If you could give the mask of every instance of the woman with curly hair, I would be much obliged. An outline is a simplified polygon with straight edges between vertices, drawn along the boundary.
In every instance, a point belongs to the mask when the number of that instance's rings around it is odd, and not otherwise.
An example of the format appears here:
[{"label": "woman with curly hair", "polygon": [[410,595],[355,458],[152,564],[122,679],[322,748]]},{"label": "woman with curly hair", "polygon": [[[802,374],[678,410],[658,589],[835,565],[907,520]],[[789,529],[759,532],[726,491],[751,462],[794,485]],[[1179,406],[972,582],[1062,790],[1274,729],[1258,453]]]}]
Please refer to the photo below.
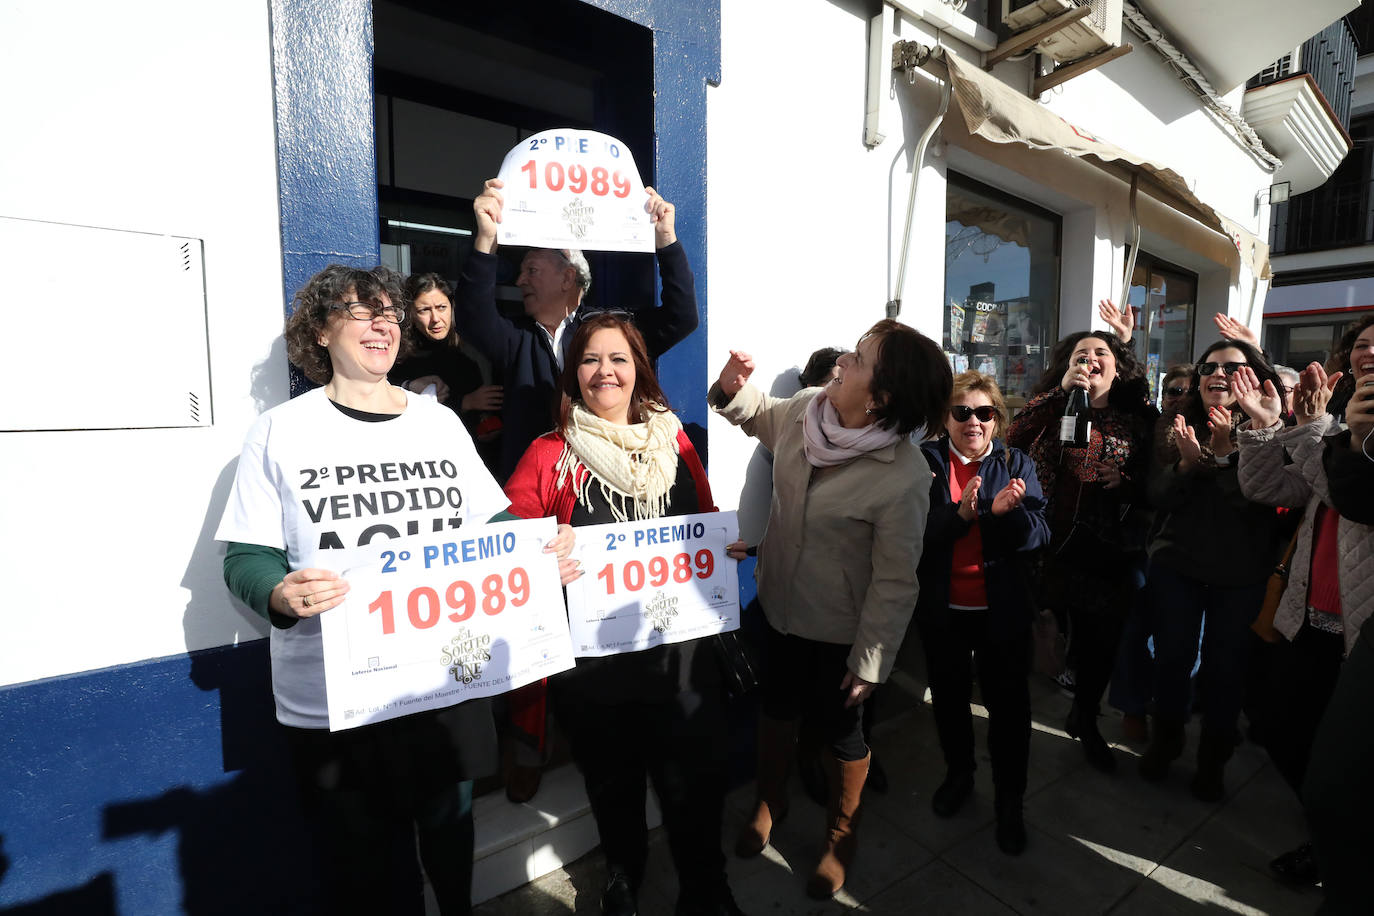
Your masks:
[{"label": "woman with curly hair", "polygon": [[1202,726],[1192,793],[1203,801],[1219,801],[1224,795],[1223,770],[1236,745],[1236,725],[1244,698],[1248,628],[1259,609],[1277,556],[1278,518],[1273,509],[1246,498],[1238,478],[1236,429],[1246,417],[1236,399],[1232,377],[1245,368],[1277,389],[1281,382],[1261,352],[1242,340],[1221,340],[1206,348],[1194,369],[1192,389],[1177,414],[1162,419],[1156,435],[1157,453],[1149,490],[1159,517],[1150,543],[1148,572],[1151,627],[1155,637],[1155,713],[1150,744],[1139,762],[1140,774],[1149,781],[1162,781],[1172,760],[1182,753],[1191,695],[1190,680],[1202,632],[1200,681]]},{"label": "woman with curly hair", "polygon": [[[1079,739],[1087,762],[1104,773],[1115,770],[1115,760],[1096,726],[1100,702],[1111,676],[1126,614],[1140,585],[1148,518],[1143,507],[1152,429],[1158,414],[1148,402],[1148,384],[1130,347],[1109,331],[1080,331],[1059,341],[1031,400],[1011,425],[1006,442],[1031,456],[1045,497],[1051,540],[1041,564],[1040,604],[1068,617],[1077,667],[1075,699],[1066,722],[1066,732]],[[1061,442],[1059,430],[1070,392],[1075,388],[1087,391],[1091,412],[1091,433],[1085,449]]]},{"label": "woman with curly hair", "polygon": [[[265,412],[248,433],[216,540],[228,541],[223,570],[229,590],[270,622],[271,677],[277,715],[315,847],[291,852],[297,863],[317,852],[323,872],[321,912],[424,914],[422,863],[442,914],[469,914],[474,846],[471,781],[496,769],[496,741],[488,700],[478,699],[335,732],[329,730],[320,616],[342,605],[350,588],[341,574],[346,549],[420,530],[477,525],[503,516],[508,499],[478,458],[468,435],[451,411],[386,381],[395,361],[405,350],[406,297],[393,273],[381,267],[368,271],[335,264],[320,271],[299,291],[284,333],[288,357],[318,387]],[[418,504],[381,515],[349,508],[366,485],[364,475],[318,474],[307,469],[363,466],[390,460],[425,468],[457,497],[438,511]],[[561,553],[564,582],[575,576],[570,527],[549,547]]]}]

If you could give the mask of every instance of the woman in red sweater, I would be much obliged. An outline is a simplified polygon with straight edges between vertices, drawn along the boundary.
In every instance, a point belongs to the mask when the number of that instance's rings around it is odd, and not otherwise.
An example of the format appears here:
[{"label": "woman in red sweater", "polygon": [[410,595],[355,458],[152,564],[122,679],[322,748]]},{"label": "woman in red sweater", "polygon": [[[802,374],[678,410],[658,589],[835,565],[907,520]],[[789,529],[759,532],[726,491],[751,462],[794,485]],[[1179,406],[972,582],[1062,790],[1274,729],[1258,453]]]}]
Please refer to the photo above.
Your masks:
[{"label": "woman in red sweater", "polygon": [[[679,880],[678,914],[739,914],[727,884],[720,835],[727,776],[726,694],[718,659],[701,639],[615,655],[579,659],[576,668],[549,681],[552,708],[583,774],[607,864],[602,913],[634,915],[648,851],[645,812],[646,777],[654,783]],[[579,526],[715,511],[706,474],[679,420],[670,410],[652,370],[644,340],[632,324],[608,313],[583,320],[572,341],[560,384],[565,396],[557,430],[534,440],[505,486],[513,514],[525,517],[555,516],[559,522]]]}]

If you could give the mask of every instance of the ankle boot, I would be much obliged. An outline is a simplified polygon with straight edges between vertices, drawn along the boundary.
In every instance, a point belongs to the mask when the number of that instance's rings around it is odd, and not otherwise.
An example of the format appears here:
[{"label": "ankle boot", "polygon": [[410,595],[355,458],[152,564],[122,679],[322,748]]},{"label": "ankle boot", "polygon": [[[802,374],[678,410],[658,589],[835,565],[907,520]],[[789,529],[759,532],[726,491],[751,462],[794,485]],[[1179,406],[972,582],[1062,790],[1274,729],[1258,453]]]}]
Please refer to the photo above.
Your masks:
[{"label": "ankle boot", "polygon": [[1143,779],[1150,782],[1160,782],[1165,778],[1170,764],[1181,755],[1185,744],[1184,723],[1155,717],[1151,731],[1151,738],[1148,746],[1138,763],[1138,772]]},{"label": "ankle boot", "polygon": [[1107,743],[1100,733],[1097,724],[1098,709],[1094,706],[1085,705],[1076,700],[1071,709],[1065,725],[1066,734],[1079,740],[1085,758],[1091,766],[1104,773],[1115,772],[1116,762]]},{"label": "ankle boot", "polygon": [[735,854],[743,859],[759,855],[768,843],[774,826],[782,821],[788,812],[787,775],[796,740],[796,723],[789,720],[780,720],[760,716],[758,728],[757,795],[754,813],[749,821],[742,827],[735,844]]},{"label": "ankle boot", "polygon": [[828,751],[824,751],[824,758],[830,783],[830,800],[827,813],[827,836],[825,849],[806,888],[808,895],[815,899],[823,900],[830,899],[844,884],[855,853],[861,810],[861,798],[871,754],[855,761],[840,761]]},{"label": "ankle boot", "polygon": [[994,803],[996,816],[995,838],[998,848],[1005,854],[1012,856],[1020,855],[1025,850],[1027,843],[1027,834],[1023,817],[1023,797],[1019,795],[1005,798],[997,796]]},{"label": "ankle boot", "polygon": [[1220,802],[1225,796],[1223,777],[1224,766],[1234,752],[1235,742],[1234,735],[1227,731],[1217,731],[1205,728],[1200,735],[1197,762],[1197,769],[1190,785],[1190,792],[1197,798],[1205,802]]}]

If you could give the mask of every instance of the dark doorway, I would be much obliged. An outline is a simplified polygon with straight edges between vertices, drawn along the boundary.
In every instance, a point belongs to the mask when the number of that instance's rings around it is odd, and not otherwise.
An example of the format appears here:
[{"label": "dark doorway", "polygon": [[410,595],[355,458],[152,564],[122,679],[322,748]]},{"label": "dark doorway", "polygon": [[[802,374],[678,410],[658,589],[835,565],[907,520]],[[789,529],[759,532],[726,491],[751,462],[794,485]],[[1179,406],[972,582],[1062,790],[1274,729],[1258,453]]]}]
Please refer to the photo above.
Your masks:
[{"label": "dark doorway", "polygon": [[[374,5],[376,136],[379,216],[383,261],[407,274],[432,271],[453,279],[471,247],[472,199],[486,179],[495,175],[506,152],[529,134],[556,127],[593,129],[615,136],[630,147],[645,183],[653,184],[653,39],[650,30],[576,0],[508,0],[493,4],[458,4],[428,0],[378,0]],[[647,256],[589,254],[594,280],[589,302],[610,305],[650,304],[654,291],[653,259]],[[505,307],[519,308],[519,297],[512,285],[517,264],[513,257],[504,259],[497,292]]]}]

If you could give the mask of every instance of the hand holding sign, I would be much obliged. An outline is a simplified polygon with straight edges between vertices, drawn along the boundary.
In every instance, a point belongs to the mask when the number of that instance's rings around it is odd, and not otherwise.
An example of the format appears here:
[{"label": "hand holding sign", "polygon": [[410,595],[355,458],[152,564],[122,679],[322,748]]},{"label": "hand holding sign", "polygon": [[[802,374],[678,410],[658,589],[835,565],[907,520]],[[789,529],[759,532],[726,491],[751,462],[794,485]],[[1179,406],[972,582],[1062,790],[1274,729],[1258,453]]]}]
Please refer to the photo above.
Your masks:
[{"label": "hand holding sign", "polygon": [[644,204],[645,189],[629,149],[613,137],[587,130],[558,129],[541,132],[522,141],[506,155],[496,181],[489,181],[482,197],[473,205],[478,217],[479,240],[490,224],[500,225],[497,235],[502,243],[548,248],[648,252],[654,249],[656,235],[673,234],[672,207],[652,192],[648,209]]}]

